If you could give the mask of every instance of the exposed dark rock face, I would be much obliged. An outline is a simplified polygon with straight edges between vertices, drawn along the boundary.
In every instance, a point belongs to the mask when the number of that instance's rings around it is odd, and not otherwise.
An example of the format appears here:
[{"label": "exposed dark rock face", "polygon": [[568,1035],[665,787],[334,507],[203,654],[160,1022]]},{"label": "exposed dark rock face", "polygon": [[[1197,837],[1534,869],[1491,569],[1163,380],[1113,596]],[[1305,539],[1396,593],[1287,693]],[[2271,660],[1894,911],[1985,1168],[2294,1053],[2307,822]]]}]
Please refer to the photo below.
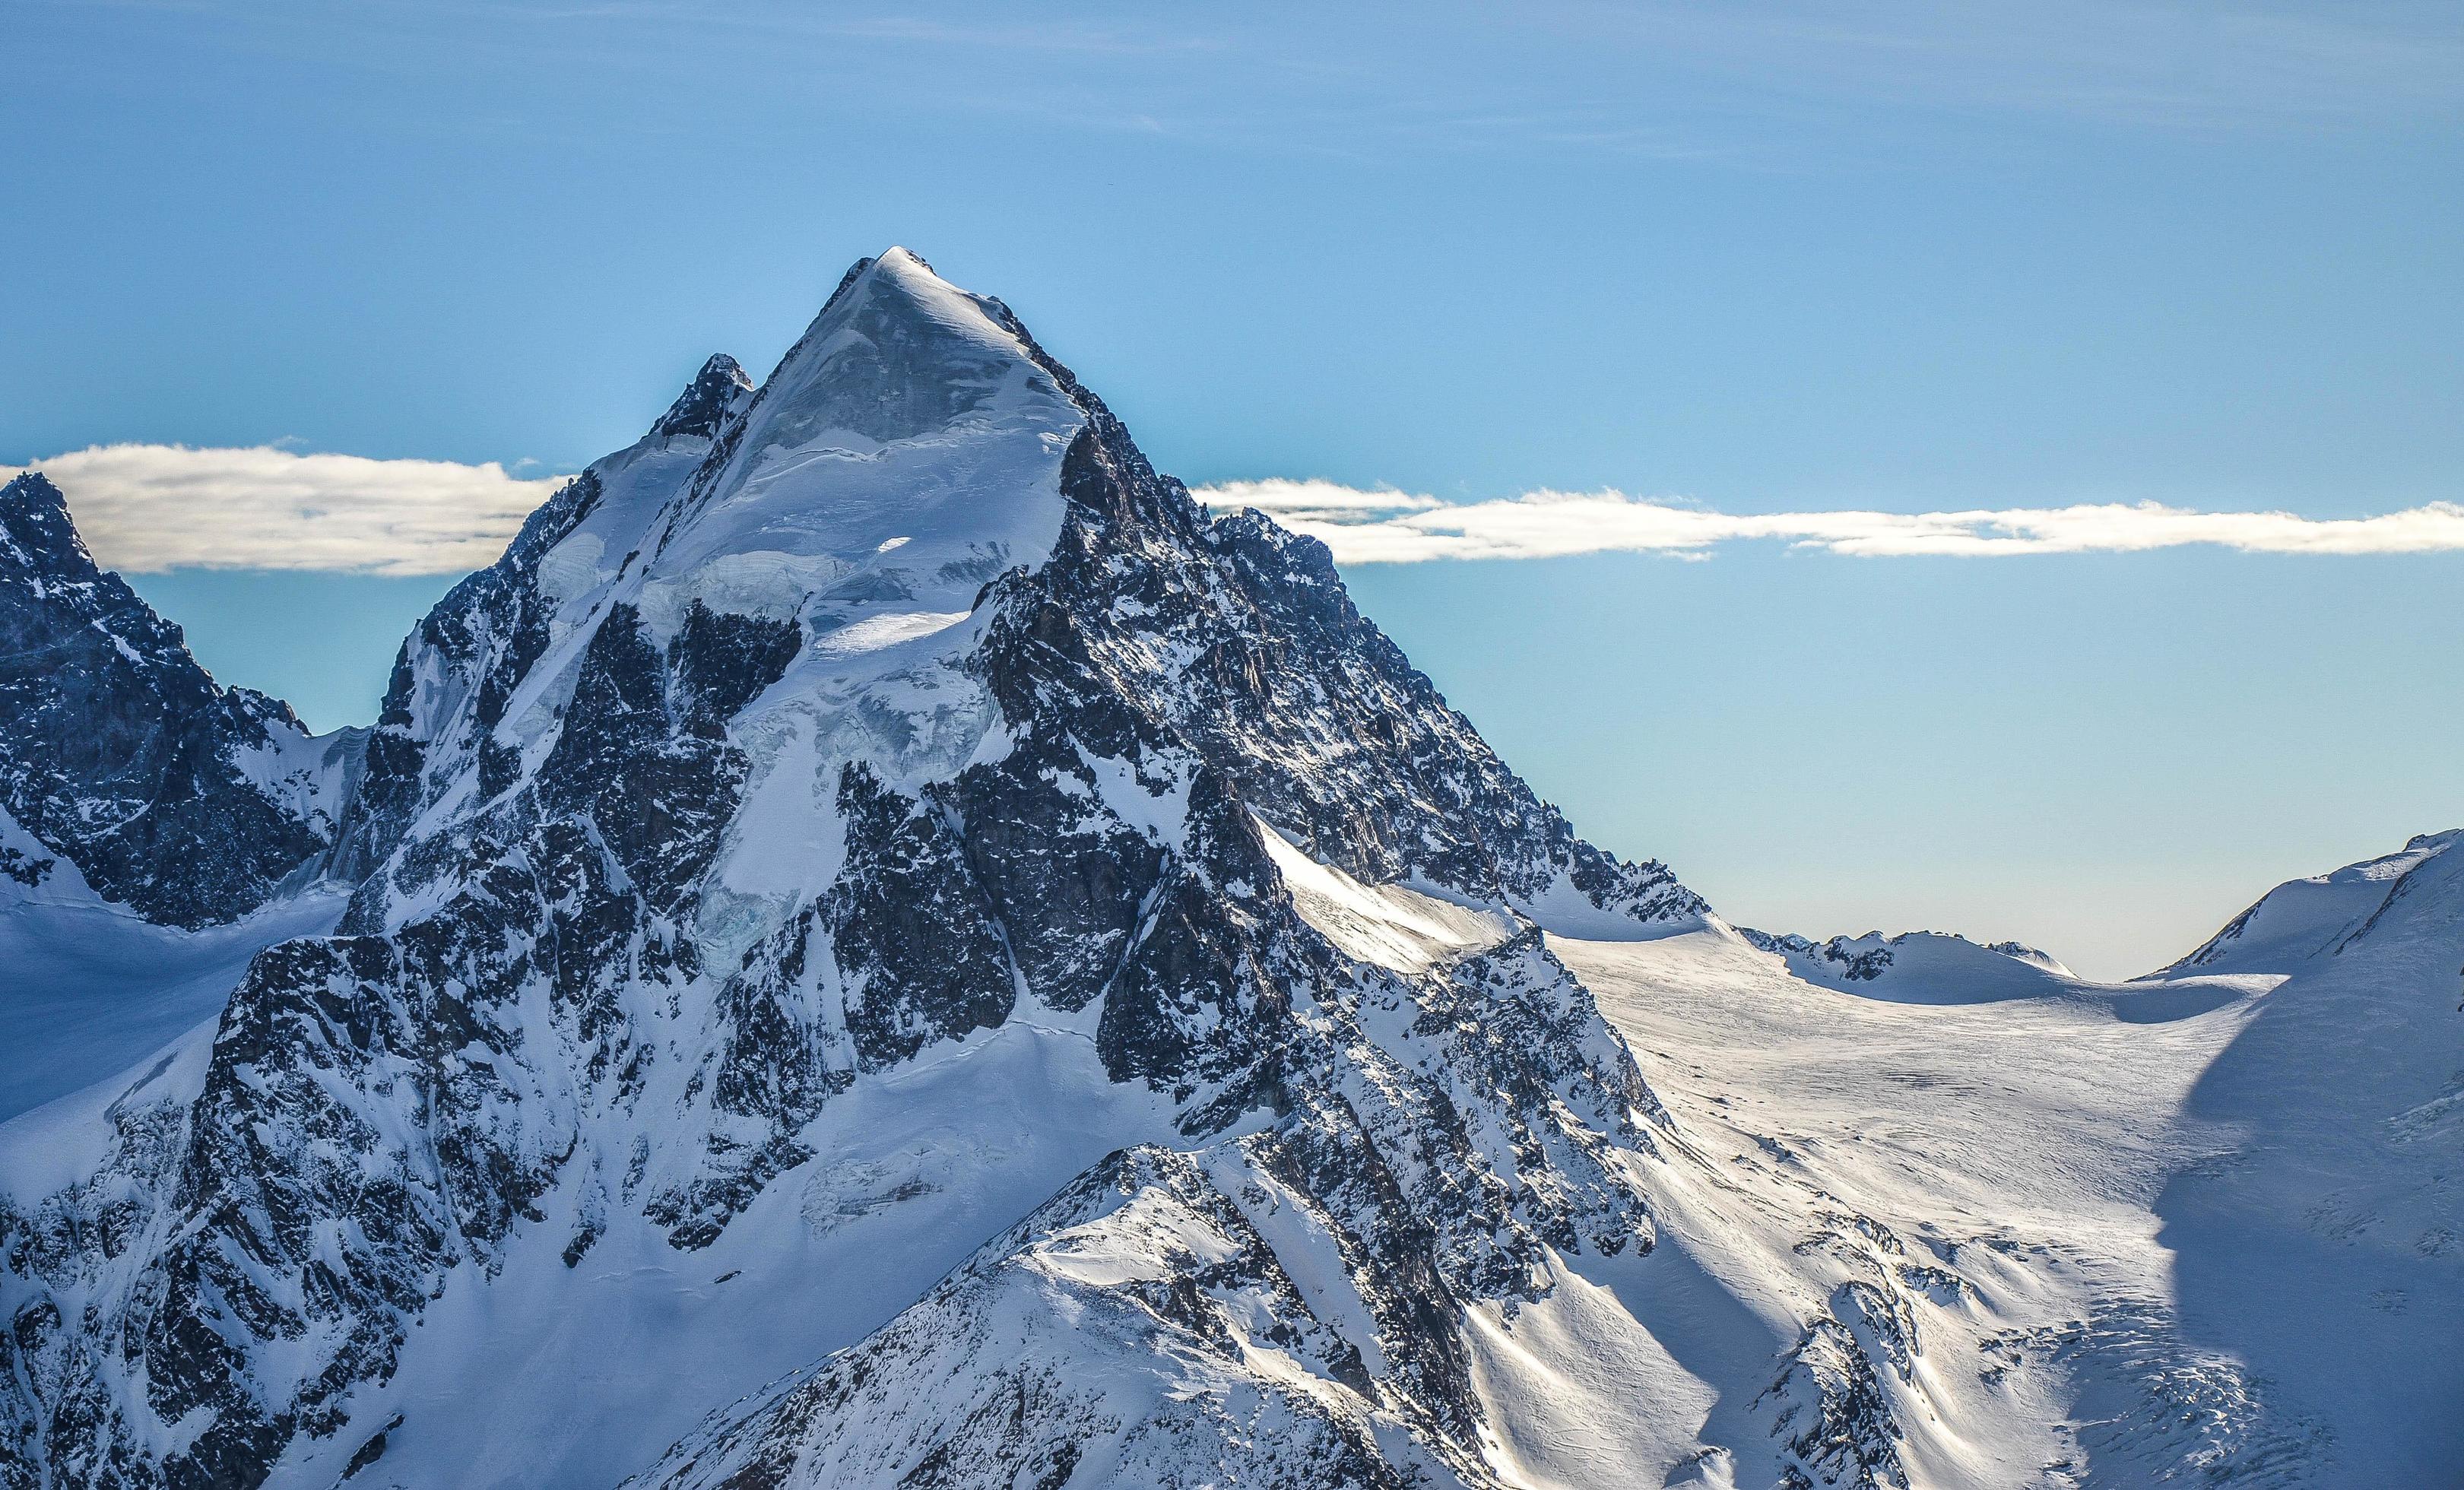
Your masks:
[{"label": "exposed dark rock face", "polygon": [[[951,1464],[920,1484],[1005,1485],[1019,1472],[1104,1457],[1116,1484],[1494,1485],[1481,1448],[1483,1412],[1457,1320],[1468,1301],[1538,1297],[1544,1247],[1610,1255],[1653,1244],[1641,1200],[1601,1160],[1611,1149],[1649,1144],[1640,1125],[1658,1106],[1579,987],[1529,933],[1417,981],[1346,961],[1266,893],[1257,897],[1255,933],[1283,981],[1316,1001],[1322,1021],[1264,1020],[1282,1116],[1265,1129],[1186,1153],[1146,1147],[1115,1155],[1005,1235],[864,1346],[826,1360],[682,1444],[644,1482],[671,1489],[826,1484],[878,1471],[885,1455]],[[1226,1388],[1141,1394],[1120,1390],[1117,1357],[1156,1354],[1211,1361]],[[1245,1374],[1253,1344],[1299,1364],[1316,1379],[1307,1391]],[[1485,1157],[1474,1125],[1502,1123],[1517,1158],[1509,1174]],[[1316,1236],[1325,1253],[1280,1251],[1261,1228]],[[1069,1266],[1081,1255],[1137,1259],[1136,1276]],[[1339,1275],[1359,1311],[1350,1319],[1328,1306],[1324,1274]],[[1450,1091],[1499,1091],[1468,1113]],[[1290,1268],[1314,1267],[1321,1281],[1305,1289]],[[1066,1308],[1018,1297],[1059,1290]]]},{"label": "exposed dark rock face", "polygon": [[847,838],[847,864],[824,904],[829,932],[847,983],[846,1017],[860,1070],[878,1070],[912,1057],[926,1042],[1001,1023],[1015,1003],[1015,985],[993,909],[968,868],[959,835],[935,808],[886,789],[866,766],[846,767],[837,791]]},{"label": "exposed dark rock face", "polygon": [[1001,661],[1041,647],[1110,673],[1118,692],[1232,779],[1246,803],[1313,857],[1374,884],[1417,876],[1464,893],[1537,906],[1561,880],[1572,895],[1614,918],[1647,924],[1696,916],[1707,909],[1661,864],[1626,865],[1577,838],[1559,811],[1538,800],[1351,601],[1324,545],[1246,511],[1210,519],[1177,481],[1156,474],[1109,410],[1010,319],[1011,329],[1089,414],[1062,470],[1070,518],[1050,565],[1013,581],[1003,601],[1025,624]]},{"label": "exposed dark rock face", "polygon": [[1785,1490],[1813,1490],[1816,1485],[1843,1490],[1890,1490],[1907,1483],[1899,1431],[1873,1359],[1851,1328],[1835,1319],[1818,1320],[1785,1360],[1783,1369],[1755,1406],[1771,1408],[1787,1457],[1781,1483]]},{"label": "exposed dark rock face", "polygon": [[58,861],[51,856],[30,853],[13,845],[0,844],[0,873],[22,886],[30,887],[38,887],[46,881],[56,866]]},{"label": "exposed dark rock face", "polygon": [[664,439],[681,435],[714,439],[733,413],[738,410],[755,389],[751,379],[734,358],[717,353],[707,360],[693,381],[666,414],[651,426],[651,438]]},{"label": "exposed dark rock face", "polygon": [[[162,619],[118,577],[98,569],[73,526],[59,489],[35,471],[0,486],[0,803],[30,833],[77,867],[97,892],[160,923],[192,929],[245,916],[326,846],[332,830],[330,812],[355,761],[357,733],[313,742],[287,706],[250,690],[218,687],[187,652],[180,628]],[[24,884],[39,873],[30,858],[1,867]]]},{"label": "exposed dark rock face", "polygon": [[1834,968],[1839,976],[1850,981],[1872,981],[1891,968],[1897,954],[1895,941],[1875,936],[1860,939],[1838,935],[1819,943],[1796,933],[1771,933],[1748,929],[1741,933],[1761,950]]},{"label": "exposed dark rock face", "polygon": [[[350,800],[333,856],[333,873],[347,882],[363,881],[382,864],[422,813],[469,772],[491,800],[512,786],[521,767],[496,734],[509,703],[549,645],[552,600],[539,590],[539,560],[605,503],[605,461],[566,485],[530,516],[498,562],[464,580],[421,622],[397,657],[377,725],[366,741],[366,768]],[[689,471],[710,448],[714,430],[740,413],[752,395],[741,368],[724,354],[714,356],[632,453]],[[727,662],[719,656],[738,648],[719,634],[742,618],[713,618],[687,644],[688,687],[721,690],[706,704],[717,710],[746,683],[711,676],[714,666],[759,670],[759,662]],[[603,657],[601,688],[612,687],[621,657]],[[766,639],[770,655],[789,641],[774,631]],[[607,646],[621,652],[624,639],[616,636]]]}]

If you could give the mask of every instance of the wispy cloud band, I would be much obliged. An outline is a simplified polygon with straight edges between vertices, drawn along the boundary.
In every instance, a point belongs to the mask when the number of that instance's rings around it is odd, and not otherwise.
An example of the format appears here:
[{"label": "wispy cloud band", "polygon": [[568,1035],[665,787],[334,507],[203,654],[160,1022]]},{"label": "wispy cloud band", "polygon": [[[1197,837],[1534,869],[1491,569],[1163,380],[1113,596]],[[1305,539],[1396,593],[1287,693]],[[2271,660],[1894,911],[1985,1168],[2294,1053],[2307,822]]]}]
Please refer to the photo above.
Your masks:
[{"label": "wispy cloud band", "polygon": [[[105,567],[141,573],[188,567],[343,571],[407,576],[467,572],[494,561],[526,516],[566,478],[525,479],[499,465],[302,453],[273,447],[205,449],[123,443],[74,451],[33,463],[61,490],[91,550]],[[0,467],[0,482],[16,474],[16,468]]]},{"label": "wispy cloud band", "polygon": [[[1545,490],[1473,503],[1447,503],[1427,494],[1281,478],[1201,487],[1195,494],[1215,508],[1253,507],[1326,542],[1342,564],[1550,558],[1617,551],[1705,558],[1724,545],[1755,540],[1861,558],[1910,556],[1975,557],[2145,551],[2199,544],[2275,554],[2362,555],[2464,551],[2464,505],[2440,501],[2371,517],[2318,518],[2273,511],[2197,511],[2147,502],[1908,513],[1846,510],[1742,515],[1610,491],[1577,493]],[[78,450],[33,463],[59,486],[99,561],[132,573],[193,567],[343,571],[388,575],[455,574],[492,563],[531,511],[565,478],[516,476],[499,465],[295,452],[277,448],[203,449],[163,445],[118,445]]]},{"label": "wispy cloud band", "polygon": [[1739,515],[1614,492],[1576,493],[1540,490],[1507,498],[1457,505],[1400,491],[1355,489],[1329,482],[1277,479],[1203,487],[1194,494],[1216,508],[1253,507],[1327,542],[1339,563],[1396,563],[1445,559],[1532,559],[1609,552],[1644,552],[1704,558],[1721,545],[1756,539],[1858,557],[1934,556],[1973,557],[2141,551],[2195,545],[2280,554],[2352,555],[2464,551],[2464,507],[2445,501],[2366,518],[2316,518],[2270,511],[2202,512],[2145,502],[1902,514],[1854,510]]}]

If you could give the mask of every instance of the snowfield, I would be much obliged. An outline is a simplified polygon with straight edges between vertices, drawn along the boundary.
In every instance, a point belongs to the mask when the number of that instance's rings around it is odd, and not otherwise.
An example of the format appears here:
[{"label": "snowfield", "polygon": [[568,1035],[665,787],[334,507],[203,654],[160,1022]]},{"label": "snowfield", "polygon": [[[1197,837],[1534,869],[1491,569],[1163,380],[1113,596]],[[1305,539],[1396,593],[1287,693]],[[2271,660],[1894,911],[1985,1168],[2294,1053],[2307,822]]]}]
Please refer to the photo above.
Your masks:
[{"label": "snowfield", "polygon": [[[1893,1472],[1910,1485],[2443,1484],[2464,1470],[2464,1287],[2455,1178],[2464,1140],[2464,886],[2442,833],[2381,860],[2279,888],[2235,925],[2263,927],[2138,983],[2086,983],[2026,948],[1999,953],[1947,936],[1905,937],[1891,967],[1866,978],[1813,980],[1722,924],[1645,941],[1550,940],[1628,1041],[1673,1124],[1635,1173],[1653,1200],[1661,1245],[1646,1259],[1563,1260],[1563,1285],[1509,1321],[1472,1312],[1502,1478],[1531,1486],[1771,1483],[1772,1385],[1811,1322],[1837,1317],[1884,1347],[1878,1383],[1897,1430]],[[1359,943],[1364,904],[1295,890],[1304,913]],[[1384,887],[1397,936],[1451,907]]]}]

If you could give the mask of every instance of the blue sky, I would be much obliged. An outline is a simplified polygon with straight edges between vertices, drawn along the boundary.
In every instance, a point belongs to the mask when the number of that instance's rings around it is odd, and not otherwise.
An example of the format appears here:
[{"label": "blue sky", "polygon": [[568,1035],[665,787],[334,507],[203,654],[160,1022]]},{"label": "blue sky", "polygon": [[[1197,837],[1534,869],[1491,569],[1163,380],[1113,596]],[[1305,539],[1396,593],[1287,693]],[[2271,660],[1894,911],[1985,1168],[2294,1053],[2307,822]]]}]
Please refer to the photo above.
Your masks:
[{"label": "blue sky", "polygon": [[[631,440],[713,349],[766,368],[852,258],[905,242],[958,282],[1001,296],[1116,407],[1158,464],[1199,484],[1292,477],[1474,503],[1601,490],[1726,515],[1966,513],[2132,504],[2334,521],[2464,499],[2464,23],[2452,6],[1810,6],[1251,7],[1235,15],[1156,8],[20,4],[0,24],[13,76],[0,101],[0,186],[13,206],[0,282],[0,464],[129,443],[420,459],[543,479]],[[1577,824],[1622,853],[1661,855],[1737,920],[1817,933],[1926,926],[2037,941],[2090,972],[2134,973],[2181,952],[2266,886],[2460,822],[2458,552],[2245,553],[2228,547],[1877,558],[1749,538],[1695,551],[1347,564],[1363,605]],[[182,553],[231,563],[232,476],[112,537],[219,674],[283,692],[320,727],[366,717],[400,632],[451,578],[180,566]]]}]

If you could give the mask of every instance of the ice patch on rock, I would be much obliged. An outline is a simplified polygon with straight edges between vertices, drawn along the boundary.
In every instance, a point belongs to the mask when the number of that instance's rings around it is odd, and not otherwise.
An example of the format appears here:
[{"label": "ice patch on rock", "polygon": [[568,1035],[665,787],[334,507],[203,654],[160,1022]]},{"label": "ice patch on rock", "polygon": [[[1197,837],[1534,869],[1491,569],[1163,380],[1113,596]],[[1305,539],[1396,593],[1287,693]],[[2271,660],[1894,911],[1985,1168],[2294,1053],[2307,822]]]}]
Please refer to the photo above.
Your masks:
[{"label": "ice patch on rock", "polygon": [[1302,917],[1347,953],[1397,972],[1418,973],[1456,956],[1503,942],[1520,928],[1511,913],[1463,906],[1398,886],[1366,886],[1338,868],[1318,865],[1261,819],[1259,828]]},{"label": "ice patch on rock", "polygon": [[890,613],[863,618],[825,633],[814,645],[814,651],[823,656],[838,657],[877,650],[937,633],[967,620],[968,611],[943,612],[913,611]]},{"label": "ice patch on rock", "polygon": [[646,630],[663,646],[678,633],[692,605],[698,603],[715,613],[785,620],[796,617],[808,598],[853,571],[853,563],[830,554],[802,554],[772,550],[756,550],[716,556],[683,575],[652,580],[643,585],[637,602]]}]

